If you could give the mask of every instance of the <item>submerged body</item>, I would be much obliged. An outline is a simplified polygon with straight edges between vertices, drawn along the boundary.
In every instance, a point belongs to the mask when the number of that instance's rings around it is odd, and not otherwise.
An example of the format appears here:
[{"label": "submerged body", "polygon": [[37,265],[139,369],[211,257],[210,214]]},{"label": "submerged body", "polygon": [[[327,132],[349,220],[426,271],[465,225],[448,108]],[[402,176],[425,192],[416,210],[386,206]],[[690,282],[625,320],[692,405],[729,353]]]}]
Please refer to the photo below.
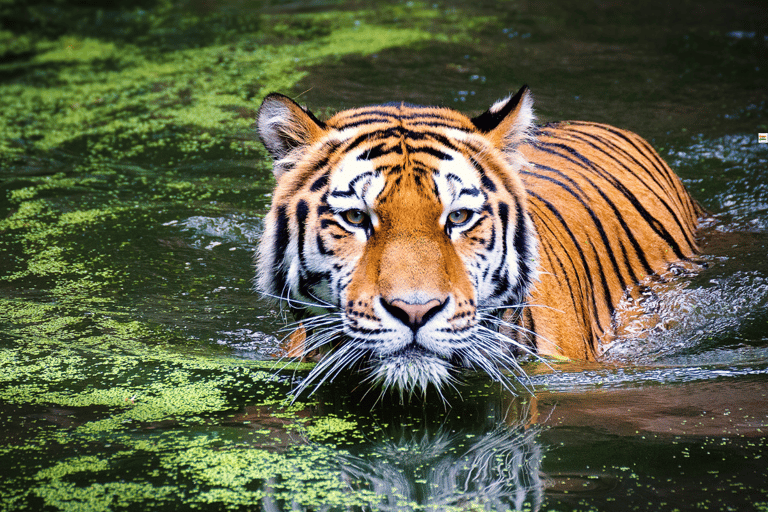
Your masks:
[{"label": "submerged body", "polygon": [[283,95],[268,95],[259,112],[259,135],[273,157],[277,184],[258,255],[258,287],[265,293],[288,300],[310,334],[297,350],[305,354],[327,345],[332,347],[305,382],[322,382],[347,367],[367,371],[370,379],[406,391],[449,383],[458,367],[475,367],[504,382],[504,370],[516,368],[515,355],[522,352],[590,359],[599,357],[599,340],[612,331],[612,312],[629,287],[647,275],[664,270],[669,263],[694,256],[698,208],[675,175],[652,148],[637,135],[604,125],[576,122],[533,127],[532,99],[526,87],[473,120],[451,109],[400,104],[379,105],[344,111],[323,123]]}]

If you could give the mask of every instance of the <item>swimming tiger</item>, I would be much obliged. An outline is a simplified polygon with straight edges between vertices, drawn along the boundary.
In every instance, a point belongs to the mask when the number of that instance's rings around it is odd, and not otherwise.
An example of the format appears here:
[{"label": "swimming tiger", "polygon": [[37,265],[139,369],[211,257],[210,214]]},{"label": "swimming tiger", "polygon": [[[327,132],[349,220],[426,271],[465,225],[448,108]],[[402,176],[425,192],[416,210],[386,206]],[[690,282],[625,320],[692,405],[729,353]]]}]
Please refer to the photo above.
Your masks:
[{"label": "swimming tiger", "polygon": [[613,333],[613,311],[630,286],[678,261],[689,259],[697,253],[697,219],[703,212],[657,152],[639,135],[607,125],[575,121],[535,126],[531,94],[526,86],[473,119],[450,108],[391,103],[341,111],[323,122],[286,96],[273,93],[265,98],[256,118],[259,136],[272,158],[277,183],[257,254],[257,288],[268,295],[287,301],[301,325],[292,338],[291,356],[321,352],[321,359],[298,390],[330,380],[345,368],[365,372],[365,380],[409,392],[453,383],[460,368],[476,368],[505,384],[510,370],[520,370],[515,357],[527,353],[593,360],[600,356],[600,338]]}]

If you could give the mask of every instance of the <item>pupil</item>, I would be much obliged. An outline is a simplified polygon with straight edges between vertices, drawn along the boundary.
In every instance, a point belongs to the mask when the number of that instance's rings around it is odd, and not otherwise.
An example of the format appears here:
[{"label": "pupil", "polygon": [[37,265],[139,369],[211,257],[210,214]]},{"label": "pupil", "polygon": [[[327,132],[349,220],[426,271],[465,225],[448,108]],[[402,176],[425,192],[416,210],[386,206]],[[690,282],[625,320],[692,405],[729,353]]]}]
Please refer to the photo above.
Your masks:
[{"label": "pupil", "polygon": [[451,220],[455,223],[459,223],[463,222],[466,218],[466,211],[464,210],[458,210],[460,211],[456,211],[451,214]]}]

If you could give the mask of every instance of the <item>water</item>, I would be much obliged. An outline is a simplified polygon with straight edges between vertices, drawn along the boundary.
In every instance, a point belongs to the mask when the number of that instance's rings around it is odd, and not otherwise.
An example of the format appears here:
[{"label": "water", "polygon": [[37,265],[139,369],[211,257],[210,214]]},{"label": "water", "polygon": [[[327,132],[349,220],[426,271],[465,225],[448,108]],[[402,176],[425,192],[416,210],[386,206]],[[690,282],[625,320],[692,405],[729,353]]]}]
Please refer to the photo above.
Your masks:
[{"label": "water", "polygon": [[[768,132],[765,12],[756,4],[650,2],[640,5],[513,2],[277,2],[167,3],[146,1],[137,5],[7,2],[0,9],[0,132],[0,510],[381,510],[768,510],[766,447],[768,415],[768,144],[757,144],[757,133]],[[290,389],[308,373],[309,365],[276,362],[289,317],[279,306],[252,292],[252,261],[273,184],[267,160],[251,125],[261,97],[274,89],[295,96],[321,116],[342,108],[389,100],[448,105],[476,114],[524,83],[533,89],[539,120],[578,119],[606,122],[634,130],[651,141],[713,217],[702,229],[700,269],[651,281],[639,300],[624,304],[625,327],[600,362],[525,363],[534,395],[519,386],[517,398],[472,374],[444,403],[436,395],[406,403],[371,392],[350,374],[291,404]]]}]

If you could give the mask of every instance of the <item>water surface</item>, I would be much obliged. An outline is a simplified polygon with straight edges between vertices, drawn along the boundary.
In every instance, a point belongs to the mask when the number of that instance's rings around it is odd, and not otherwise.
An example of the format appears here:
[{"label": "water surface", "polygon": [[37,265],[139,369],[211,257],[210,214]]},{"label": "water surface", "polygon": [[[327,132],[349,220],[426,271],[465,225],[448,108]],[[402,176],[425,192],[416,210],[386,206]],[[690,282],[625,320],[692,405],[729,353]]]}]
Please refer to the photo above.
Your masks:
[{"label": "water surface", "polygon": [[[538,2],[159,2],[8,2],[0,4],[0,417],[0,510],[475,510],[768,510],[768,395],[768,144],[757,143],[757,133],[768,132],[765,91],[768,45],[764,7],[752,2],[646,2],[642,4]],[[290,404],[290,390],[308,372],[307,364],[275,365],[275,355],[289,315],[252,291],[252,261],[274,180],[252,125],[261,97],[276,90],[293,96],[322,116],[343,108],[390,100],[452,106],[475,115],[526,82],[533,91],[539,121],[578,119],[606,122],[637,131],[652,142],[712,216],[701,231],[701,270],[655,280],[640,300],[625,307],[646,312],[628,323],[601,363],[525,363],[533,396],[521,384],[517,398],[473,374],[444,403],[435,396],[407,403],[368,392],[352,374]]]}]

